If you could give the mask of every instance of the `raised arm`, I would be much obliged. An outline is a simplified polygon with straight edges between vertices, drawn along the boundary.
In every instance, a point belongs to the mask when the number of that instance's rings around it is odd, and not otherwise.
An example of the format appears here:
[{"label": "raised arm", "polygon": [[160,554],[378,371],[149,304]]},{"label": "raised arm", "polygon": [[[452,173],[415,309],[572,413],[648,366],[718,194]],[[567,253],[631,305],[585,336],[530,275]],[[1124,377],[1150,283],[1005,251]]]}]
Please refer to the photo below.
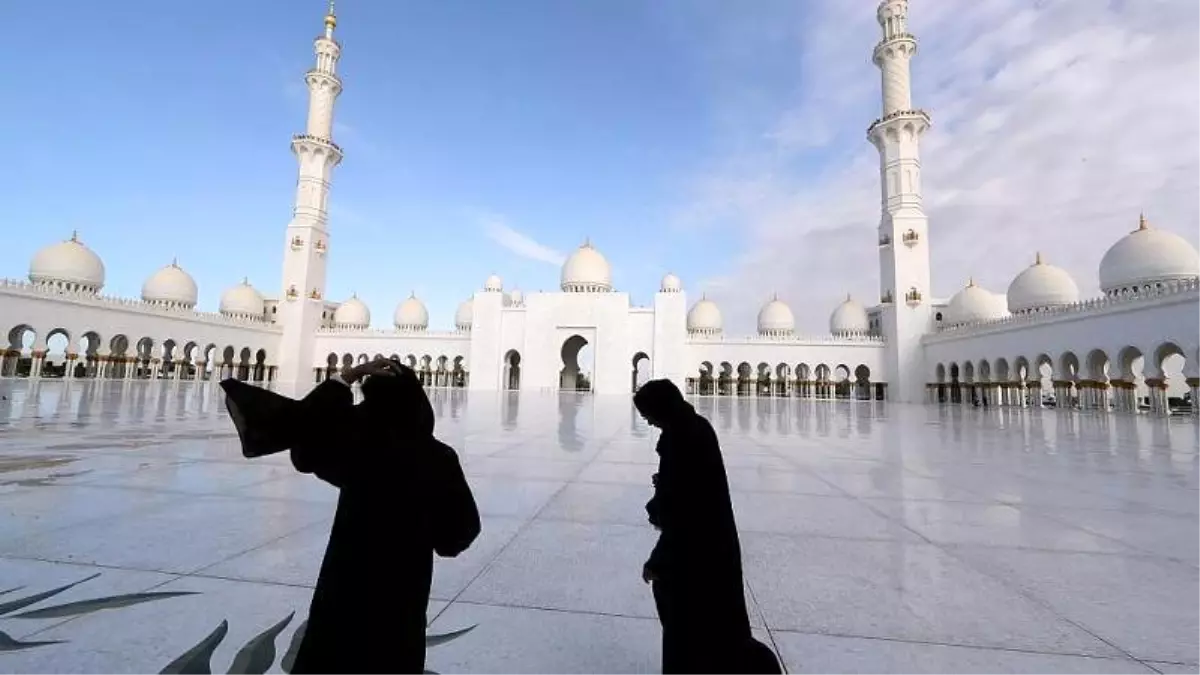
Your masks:
[{"label": "raised arm", "polygon": [[305,432],[292,449],[291,458],[296,469],[305,473],[311,473],[337,487],[343,487],[357,468],[362,466],[361,454],[369,450],[363,447],[363,435],[355,420],[352,385],[365,377],[387,371],[392,365],[385,359],[377,359],[368,363],[346,368],[315,388],[301,401],[299,418],[296,423],[303,426]]}]

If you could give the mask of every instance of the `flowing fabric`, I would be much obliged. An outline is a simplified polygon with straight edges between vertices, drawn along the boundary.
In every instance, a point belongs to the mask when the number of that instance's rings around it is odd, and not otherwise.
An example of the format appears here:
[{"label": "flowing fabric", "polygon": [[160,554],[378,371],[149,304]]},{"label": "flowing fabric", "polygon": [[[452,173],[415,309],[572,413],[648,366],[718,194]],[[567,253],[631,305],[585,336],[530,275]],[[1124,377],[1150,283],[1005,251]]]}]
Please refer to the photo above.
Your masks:
[{"label": "flowing fabric", "polygon": [[645,507],[651,523],[660,529],[660,537],[646,564],[654,579],[652,587],[663,631],[663,673],[777,673],[782,671],[771,650],[752,637],[744,596],[740,546],[726,474],[717,437],[709,422],[698,414],[669,380],[648,381],[635,396],[635,406],[663,429],[657,447],[661,462],[654,480],[656,493]]},{"label": "flowing fabric", "polygon": [[364,386],[365,402],[355,406],[350,388],[335,380],[321,383],[301,401],[246,393],[248,385],[221,383],[229,396],[231,415],[237,407],[245,455],[289,449],[294,467],[304,473],[311,473],[340,490],[335,517],[310,608],[306,630],[292,673],[420,673],[424,670],[426,614],[432,578],[433,553],[452,558],[467,548],[481,531],[478,511],[454,450],[433,437],[434,412],[417,378],[408,369],[398,377],[372,376]]}]

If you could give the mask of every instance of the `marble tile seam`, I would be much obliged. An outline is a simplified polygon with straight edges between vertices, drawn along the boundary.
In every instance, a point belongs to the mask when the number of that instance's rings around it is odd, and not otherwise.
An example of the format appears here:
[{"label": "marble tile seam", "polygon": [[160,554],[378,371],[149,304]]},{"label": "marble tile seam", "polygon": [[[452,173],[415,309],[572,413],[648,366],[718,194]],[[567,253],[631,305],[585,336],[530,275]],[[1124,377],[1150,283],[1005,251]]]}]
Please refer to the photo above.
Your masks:
[{"label": "marble tile seam", "polygon": [[328,526],[332,523],[327,523],[325,518],[319,518],[299,527],[288,530],[277,536],[259,544],[240,551],[190,571],[182,575],[186,577],[195,576],[207,569],[263,548],[311,528]]},{"label": "marble tile seam", "polygon": [[538,518],[542,513],[578,476],[591,462],[583,464],[572,478],[564,482],[527,518],[520,524],[514,532],[480,568],[447,603],[447,608],[459,600],[468,589],[495,565],[496,561]]},{"label": "marble tile seam", "polygon": [[[630,619],[659,622],[657,614],[651,615],[624,614],[611,612],[606,612],[594,610],[572,609],[506,602],[488,602],[456,599],[447,603],[447,610],[452,605],[467,605],[472,606],[530,610],[551,613]],[[651,592],[647,584],[646,593]]]},{"label": "marble tile seam", "polygon": [[1000,647],[989,645],[982,645],[959,642],[924,640],[873,635],[772,628],[767,627],[768,631],[774,633],[871,640],[919,645],[942,646],[987,651],[994,651],[1053,656],[1063,656],[1093,659],[1103,661],[1133,662],[1145,665],[1144,661],[1132,656],[1102,656],[1080,652],[1043,650],[1017,647]]},{"label": "marble tile seam", "polygon": [[1052,603],[997,569],[984,565],[968,556],[961,555],[959,551],[947,546],[937,546],[940,550],[967,568],[992,580],[1036,606],[1040,607],[1051,615],[1113,649],[1128,659],[1142,663],[1142,660],[1135,657],[1132,653],[1083,623],[1067,616]]}]

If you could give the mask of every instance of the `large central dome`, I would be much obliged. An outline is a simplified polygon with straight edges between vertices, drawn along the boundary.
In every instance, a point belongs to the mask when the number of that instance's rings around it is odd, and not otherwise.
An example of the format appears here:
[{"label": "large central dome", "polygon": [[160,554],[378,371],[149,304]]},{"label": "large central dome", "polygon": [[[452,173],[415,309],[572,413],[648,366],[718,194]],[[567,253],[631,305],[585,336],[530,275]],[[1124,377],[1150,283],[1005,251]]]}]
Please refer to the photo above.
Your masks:
[{"label": "large central dome", "polygon": [[589,240],[584,242],[564,263],[561,274],[561,291],[566,292],[591,293],[598,292],[608,292],[612,290],[611,279],[611,268],[604,256],[591,245]]}]

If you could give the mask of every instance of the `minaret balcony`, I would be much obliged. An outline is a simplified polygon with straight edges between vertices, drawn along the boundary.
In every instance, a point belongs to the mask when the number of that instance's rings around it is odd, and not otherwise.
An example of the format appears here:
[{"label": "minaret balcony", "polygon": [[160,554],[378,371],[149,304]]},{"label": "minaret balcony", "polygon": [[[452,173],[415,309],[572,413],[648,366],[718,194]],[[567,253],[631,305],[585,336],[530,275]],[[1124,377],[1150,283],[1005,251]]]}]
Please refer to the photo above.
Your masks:
[{"label": "minaret balcony", "polygon": [[880,247],[884,247],[891,246],[892,242],[891,236],[887,234],[881,234],[878,241]]},{"label": "minaret balcony", "polygon": [[931,120],[929,116],[925,111],[918,109],[913,109],[909,110],[897,110],[873,121],[867,130],[867,135],[871,137],[878,127],[890,124],[898,120],[914,120],[922,122],[926,128],[931,125]]},{"label": "minaret balcony", "polygon": [[293,137],[293,144],[300,142],[307,142],[326,147],[335,151],[339,154],[343,153],[340,146],[330,140],[318,136],[307,134],[295,134]]},{"label": "minaret balcony", "polygon": [[902,235],[902,240],[905,245],[911,247],[916,245],[920,239],[919,234],[915,231],[910,229]]},{"label": "minaret balcony", "polygon": [[330,140],[317,136],[309,134],[295,134],[292,138],[292,147],[294,151],[298,151],[302,148],[311,150],[318,149],[326,151],[339,161],[343,155],[342,149],[335,143]]},{"label": "minaret balcony", "polygon": [[906,303],[910,306],[916,306],[920,304],[922,300],[922,294],[914,287],[909,290],[905,295]]},{"label": "minaret balcony", "polygon": [[907,32],[899,32],[891,37],[884,37],[882,41],[875,46],[875,52],[871,54],[871,60],[875,62],[875,66],[883,66],[883,59],[892,59],[899,55],[910,59],[917,54],[917,36]]}]

